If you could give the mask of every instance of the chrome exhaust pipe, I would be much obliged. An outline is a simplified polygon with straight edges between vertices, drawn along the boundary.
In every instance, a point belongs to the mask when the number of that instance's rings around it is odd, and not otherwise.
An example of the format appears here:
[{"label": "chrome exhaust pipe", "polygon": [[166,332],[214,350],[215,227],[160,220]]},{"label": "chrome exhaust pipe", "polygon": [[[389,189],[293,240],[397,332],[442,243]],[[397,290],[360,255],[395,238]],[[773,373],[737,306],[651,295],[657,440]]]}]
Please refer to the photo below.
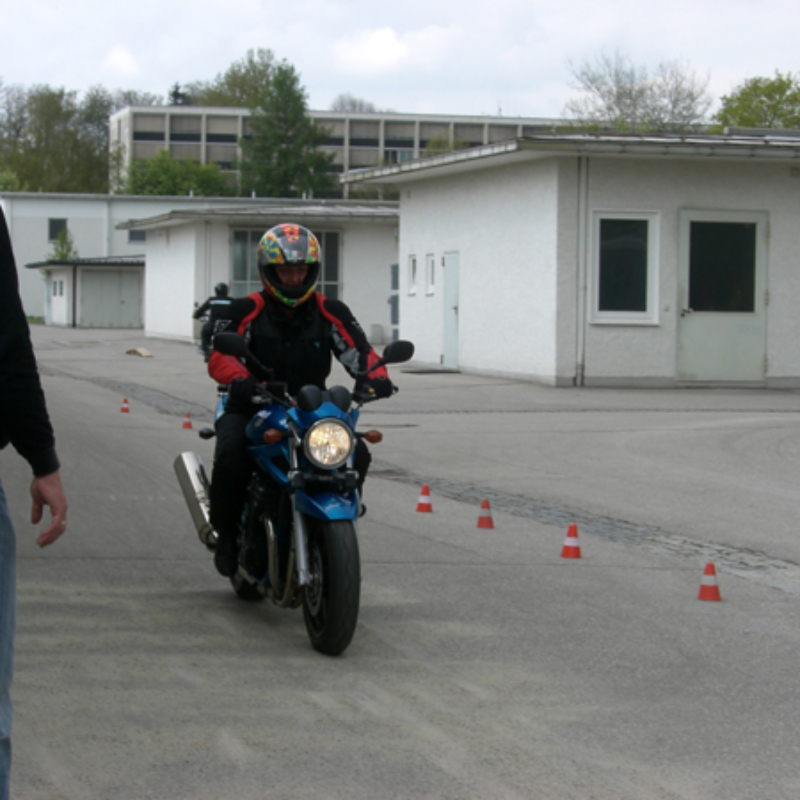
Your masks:
[{"label": "chrome exhaust pipe", "polygon": [[199,537],[202,543],[211,549],[215,548],[218,537],[210,522],[209,488],[210,484],[199,456],[193,452],[184,452],[177,457],[174,463],[174,468],[186,502]]}]

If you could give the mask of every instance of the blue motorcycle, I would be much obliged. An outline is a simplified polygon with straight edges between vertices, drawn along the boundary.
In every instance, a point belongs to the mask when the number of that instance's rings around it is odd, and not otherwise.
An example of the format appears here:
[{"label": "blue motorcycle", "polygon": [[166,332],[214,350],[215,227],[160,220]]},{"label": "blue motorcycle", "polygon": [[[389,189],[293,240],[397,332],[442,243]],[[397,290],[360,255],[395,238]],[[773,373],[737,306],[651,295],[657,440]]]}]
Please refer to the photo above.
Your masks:
[{"label": "blue motorcycle", "polygon": [[[361,580],[357,528],[361,507],[353,461],[357,436],[376,444],[382,437],[378,431],[355,432],[362,405],[375,398],[357,388],[352,392],[339,385],[324,391],[313,385],[303,387],[293,399],[286,394],[284,385],[270,382],[271,374],[250,351],[243,336],[225,331],[214,338],[215,350],[241,359],[252,375],[263,382],[254,402],[262,406],[249,422],[246,432],[253,469],[239,531],[239,569],[230,579],[237,596],[251,602],[268,598],[281,608],[302,608],[306,629],[313,647],[324,654],[339,655],[349,646],[355,631],[359,609]],[[218,538],[209,521],[209,481],[198,454],[185,451],[173,464],[200,539],[213,552]],[[376,367],[409,361],[415,351],[412,343],[400,340],[388,344]],[[221,389],[216,416],[223,414],[226,395]],[[199,433],[204,438],[211,438],[215,431],[207,429]]]}]

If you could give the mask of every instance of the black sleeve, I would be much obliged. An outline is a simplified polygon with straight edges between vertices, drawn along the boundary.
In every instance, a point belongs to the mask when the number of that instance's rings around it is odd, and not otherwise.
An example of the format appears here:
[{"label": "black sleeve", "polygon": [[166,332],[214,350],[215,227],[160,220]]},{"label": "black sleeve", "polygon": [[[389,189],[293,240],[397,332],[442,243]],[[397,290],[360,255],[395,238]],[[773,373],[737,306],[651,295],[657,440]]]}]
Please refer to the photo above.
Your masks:
[{"label": "black sleeve", "polygon": [[206,313],[210,307],[210,297],[199,307],[195,311],[193,315],[193,319],[198,319]]},{"label": "black sleeve", "polygon": [[19,295],[18,281],[11,243],[4,215],[0,208],[0,446],[4,446],[10,441],[21,456],[27,460],[36,476],[44,476],[59,469],[53,432],[47,411],[30,337],[30,333]]},{"label": "black sleeve", "polygon": [[[341,301],[328,299],[318,295],[318,301],[321,313],[332,323],[332,344],[333,353],[351,376],[356,377],[358,373],[364,371],[370,366],[378,361],[379,357],[370,344],[361,326],[355,318],[348,306]],[[387,377],[386,370],[382,368],[375,373],[373,377]]]}]

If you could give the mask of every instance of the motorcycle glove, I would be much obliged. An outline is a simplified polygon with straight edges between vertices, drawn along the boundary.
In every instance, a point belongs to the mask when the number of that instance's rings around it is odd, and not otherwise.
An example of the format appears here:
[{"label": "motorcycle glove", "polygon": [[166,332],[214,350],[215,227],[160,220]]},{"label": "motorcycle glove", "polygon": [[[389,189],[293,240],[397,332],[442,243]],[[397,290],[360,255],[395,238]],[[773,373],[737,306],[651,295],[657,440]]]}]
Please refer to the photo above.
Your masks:
[{"label": "motorcycle glove", "polygon": [[256,391],[258,384],[253,378],[246,377],[244,378],[237,378],[232,381],[228,388],[228,399],[226,409],[236,408],[252,412],[252,399]]},{"label": "motorcycle glove", "polygon": [[368,393],[378,399],[388,398],[393,394],[394,386],[389,378],[378,377],[369,379],[363,385],[362,390]]}]

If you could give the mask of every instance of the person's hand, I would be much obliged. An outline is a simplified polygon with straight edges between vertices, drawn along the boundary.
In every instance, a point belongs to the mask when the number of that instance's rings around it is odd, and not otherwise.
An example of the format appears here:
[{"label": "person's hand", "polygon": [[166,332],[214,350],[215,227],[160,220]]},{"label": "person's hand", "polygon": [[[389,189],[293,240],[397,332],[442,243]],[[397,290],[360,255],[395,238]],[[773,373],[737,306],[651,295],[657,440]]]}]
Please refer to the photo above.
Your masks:
[{"label": "person's hand", "polygon": [[44,507],[49,506],[51,510],[52,518],[49,525],[40,533],[37,542],[40,547],[48,546],[57,540],[66,530],[67,522],[66,518],[68,505],[62,484],[59,470],[44,476],[34,477],[30,489],[33,502],[31,516],[31,522],[36,525],[42,520]]},{"label": "person's hand", "polygon": [[245,412],[250,411],[252,414],[252,400],[258,385],[257,381],[248,377],[243,378],[237,378],[232,381],[228,388],[228,400],[226,406],[228,410],[235,408]]},{"label": "person's hand", "polygon": [[377,377],[368,379],[364,384],[361,390],[376,399],[381,399],[389,397],[393,394],[394,386],[389,378]]}]

